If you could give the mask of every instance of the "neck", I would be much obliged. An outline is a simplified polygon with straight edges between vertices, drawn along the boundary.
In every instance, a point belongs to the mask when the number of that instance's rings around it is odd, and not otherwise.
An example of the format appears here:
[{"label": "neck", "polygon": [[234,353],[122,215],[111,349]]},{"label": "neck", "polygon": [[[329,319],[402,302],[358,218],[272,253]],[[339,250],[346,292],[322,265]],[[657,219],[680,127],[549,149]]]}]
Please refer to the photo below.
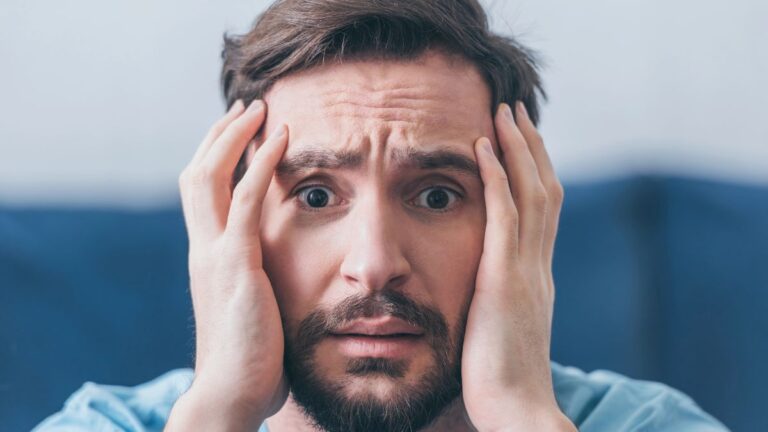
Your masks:
[{"label": "neck", "polygon": [[[318,432],[290,395],[281,410],[266,421],[269,432]],[[463,403],[463,399],[459,397],[446,408],[437,419],[427,427],[420,430],[419,432],[471,432],[477,431],[472,426]]]}]

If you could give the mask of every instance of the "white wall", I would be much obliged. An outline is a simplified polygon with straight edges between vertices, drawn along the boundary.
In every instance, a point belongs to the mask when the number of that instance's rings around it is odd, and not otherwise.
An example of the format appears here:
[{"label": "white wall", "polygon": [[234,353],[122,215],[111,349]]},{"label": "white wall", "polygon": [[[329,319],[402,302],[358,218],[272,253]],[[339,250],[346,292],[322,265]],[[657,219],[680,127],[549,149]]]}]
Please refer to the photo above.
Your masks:
[{"label": "white wall", "polygon": [[[4,0],[0,8],[0,201],[99,202],[145,205],[176,197],[177,177],[211,123],[220,116],[223,108],[218,85],[222,32],[244,32],[267,1],[138,0],[122,1],[73,0],[69,1]],[[738,0],[730,2],[696,1],[521,0],[517,1],[486,1],[495,29],[520,36],[523,42],[543,52],[549,64],[544,75],[551,102],[544,107],[541,129],[563,182],[651,171],[696,175],[768,184],[768,47],[768,1]]]},{"label": "white wall", "polygon": [[[551,64],[545,75],[551,99],[546,109],[542,129],[563,178],[586,178],[637,171],[657,171],[768,183],[768,2],[760,0],[708,1],[682,0],[602,1],[598,0],[564,1],[525,0],[512,2],[496,1],[497,16],[506,18],[512,28],[524,31],[528,42],[546,54]],[[498,19],[498,28],[508,28],[503,19]]]}]

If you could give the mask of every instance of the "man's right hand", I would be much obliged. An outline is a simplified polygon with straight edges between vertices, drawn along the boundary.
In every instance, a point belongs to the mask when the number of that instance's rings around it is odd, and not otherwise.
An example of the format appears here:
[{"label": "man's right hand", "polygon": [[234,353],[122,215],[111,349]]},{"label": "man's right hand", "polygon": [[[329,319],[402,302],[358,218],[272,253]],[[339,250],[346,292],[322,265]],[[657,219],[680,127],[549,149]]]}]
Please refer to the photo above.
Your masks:
[{"label": "man's right hand", "polygon": [[282,407],[288,395],[288,387],[283,368],[284,338],[280,314],[272,286],[263,268],[259,231],[262,203],[276,166],[283,154],[287,141],[287,128],[281,124],[257,150],[244,176],[233,190],[231,186],[234,170],[247,145],[263,124],[266,114],[265,104],[257,99],[245,110],[242,102],[238,100],[226,115],[212,126],[179,179],[183,210],[189,238],[189,264],[190,286],[196,325],[196,358],[193,384],[173,407],[165,430],[252,430]]}]

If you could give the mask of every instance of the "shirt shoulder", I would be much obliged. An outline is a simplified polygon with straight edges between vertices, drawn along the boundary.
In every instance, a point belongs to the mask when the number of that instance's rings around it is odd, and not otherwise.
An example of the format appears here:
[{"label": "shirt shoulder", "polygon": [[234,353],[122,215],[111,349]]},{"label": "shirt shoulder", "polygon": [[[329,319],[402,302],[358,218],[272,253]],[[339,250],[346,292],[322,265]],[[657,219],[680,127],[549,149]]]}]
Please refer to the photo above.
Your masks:
[{"label": "shirt shoulder", "polygon": [[574,367],[564,366],[552,361],[551,365],[555,395],[561,410],[571,419],[581,432],[608,431],[626,432],[631,431],[719,432],[728,430],[724,425],[701,409],[689,396],[667,385],[657,382],[632,379],[617,373],[605,370],[598,370],[588,373]]},{"label": "shirt shoulder", "polygon": [[172,370],[150,381],[132,387],[100,384],[87,382],[67,399],[62,410],[50,416],[32,430],[34,432],[83,431],[126,431],[147,432],[162,431],[175,402],[190,386],[194,375],[191,368]]},{"label": "shirt shoulder", "polygon": [[[729,431],[726,427],[698,407],[693,400],[681,392],[661,383],[631,379],[613,372],[602,370],[586,373],[576,368],[563,366],[552,361],[552,371],[555,394],[560,408],[582,432],[603,431],[609,430],[618,432],[639,431],[702,431]],[[62,410],[47,418],[35,428],[32,432],[83,431],[135,431],[139,432],[162,431],[175,401],[191,386],[194,372],[190,369],[175,369],[147,382],[133,387],[99,384],[87,382],[67,399]],[[265,432],[267,428],[263,424],[259,431]]]}]

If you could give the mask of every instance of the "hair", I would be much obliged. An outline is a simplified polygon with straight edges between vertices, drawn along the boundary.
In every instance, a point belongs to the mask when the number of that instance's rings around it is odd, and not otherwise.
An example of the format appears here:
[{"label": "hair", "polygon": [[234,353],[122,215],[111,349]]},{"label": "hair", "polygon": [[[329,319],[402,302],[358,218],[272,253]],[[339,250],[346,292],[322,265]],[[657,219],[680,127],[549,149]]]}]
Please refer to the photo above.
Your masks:
[{"label": "hair", "polygon": [[[276,81],[290,74],[324,64],[328,61],[379,59],[405,60],[414,59],[431,49],[462,57],[478,68],[491,90],[491,113],[502,101],[511,104],[518,100],[523,102],[533,123],[538,125],[539,113],[537,93],[546,101],[546,96],[539,73],[540,63],[537,53],[519,43],[513,38],[495,34],[490,31],[486,14],[477,0],[277,0],[256,18],[250,31],[242,35],[224,35],[223,62],[220,83],[227,108],[240,98],[247,104],[256,99],[261,99]],[[235,171],[235,184],[245,171],[246,162],[243,154]]]}]

